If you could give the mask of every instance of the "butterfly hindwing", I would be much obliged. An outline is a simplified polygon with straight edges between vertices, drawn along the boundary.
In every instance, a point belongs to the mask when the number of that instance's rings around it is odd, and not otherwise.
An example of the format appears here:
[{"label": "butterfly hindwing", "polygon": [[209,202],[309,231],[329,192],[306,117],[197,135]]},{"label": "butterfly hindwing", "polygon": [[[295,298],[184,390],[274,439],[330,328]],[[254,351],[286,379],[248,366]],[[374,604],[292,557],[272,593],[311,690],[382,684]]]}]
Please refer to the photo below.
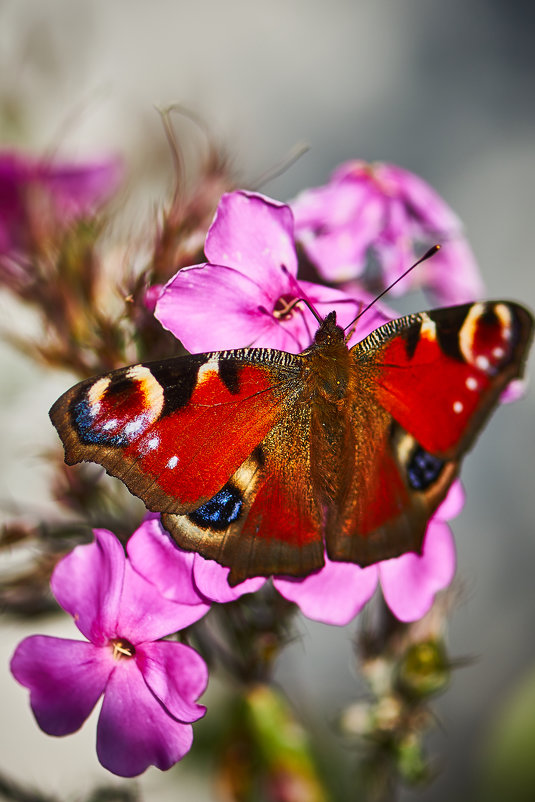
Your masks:
[{"label": "butterfly hindwing", "polygon": [[186,515],[163,515],[161,521],[182,548],[196,551],[231,568],[229,583],[236,584],[248,577],[275,574],[305,576],[323,566],[322,510],[319,497],[312,489],[310,471],[308,421],[303,421],[299,404],[295,404],[239,469],[209,503]]}]

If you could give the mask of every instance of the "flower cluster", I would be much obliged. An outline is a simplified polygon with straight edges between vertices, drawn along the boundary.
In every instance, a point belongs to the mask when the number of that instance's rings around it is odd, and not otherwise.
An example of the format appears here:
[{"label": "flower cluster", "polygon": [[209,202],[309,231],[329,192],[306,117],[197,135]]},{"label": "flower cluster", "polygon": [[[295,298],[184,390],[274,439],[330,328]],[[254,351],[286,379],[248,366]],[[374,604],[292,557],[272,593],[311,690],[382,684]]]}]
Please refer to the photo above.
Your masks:
[{"label": "flower cluster", "polygon": [[[421,179],[392,165],[367,165],[357,162],[341,166],[327,186],[302,193],[290,206],[247,190],[223,194],[204,243],[205,262],[181,269],[163,285],[140,286],[146,313],[150,313],[192,353],[257,345],[299,353],[311,343],[317,324],[312,307],[322,316],[335,309],[340,325],[347,327],[374,298],[372,293],[393,281],[427,245],[438,239],[446,243],[441,255],[415,273],[401,291],[420,283],[442,302],[464,300],[480,292],[480,278],[454,212]],[[117,775],[134,776],[152,765],[165,770],[182,758],[192,745],[192,725],[205,711],[197,702],[207,683],[207,667],[199,654],[181,641],[165,639],[202,618],[212,605],[223,605],[257,591],[269,581],[262,577],[249,579],[234,588],[228,582],[229,569],[175,546],[155,516],[150,514],[127,542],[127,555],[112,532],[96,529],[94,543],[77,547],[57,564],[50,584],[56,600],[73,618],[86,642],[34,635],[18,646],[10,666],[16,679],[30,690],[30,702],[40,728],[53,735],[70,734],[80,727],[102,695],[103,701],[97,728],[97,753],[102,764]],[[460,484],[454,484],[448,497],[430,521],[421,554],[407,554],[366,568],[327,560],[323,569],[301,580],[276,575],[271,581],[275,591],[313,620],[340,626],[351,621],[372,597],[379,583],[387,606],[400,621],[416,621],[430,609],[436,593],[450,584],[455,568],[455,548],[447,521],[460,511],[463,499]],[[0,252],[19,255],[29,244],[20,199],[28,181],[52,191],[67,219],[111,188],[110,175],[88,167],[87,174],[22,167],[16,159],[0,159],[0,207],[9,209],[0,230]],[[350,338],[354,343],[394,316],[386,306],[376,303],[359,321]],[[317,269],[317,284],[298,277],[302,248]],[[370,263],[378,269],[376,285],[369,281]]]},{"label": "flower cluster", "polygon": [[118,160],[109,158],[92,164],[57,163],[52,161],[39,160],[13,152],[0,153],[0,279],[11,263],[24,262],[33,249],[57,233],[57,228],[66,229],[75,219],[90,216],[105,201],[111,197],[119,186],[122,170]]},{"label": "flower cluster", "polygon": [[[383,163],[369,164],[362,161],[352,161],[337,167],[327,185],[303,191],[291,204],[295,219],[297,237],[322,277],[327,281],[345,284],[358,278],[360,285],[370,283],[377,292],[393,283],[427,249],[437,243],[443,246],[438,255],[411,274],[403,284],[393,288],[395,294],[405,293],[414,287],[421,287],[430,293],[432,301],[444,305],[473,301],[481,296],[484,288],[474,256],[462,230],[461,223],[453,211],[435,191],[418,176],[395,165]],[[373,281],[367,281],[367,269],[376,273]]]}]

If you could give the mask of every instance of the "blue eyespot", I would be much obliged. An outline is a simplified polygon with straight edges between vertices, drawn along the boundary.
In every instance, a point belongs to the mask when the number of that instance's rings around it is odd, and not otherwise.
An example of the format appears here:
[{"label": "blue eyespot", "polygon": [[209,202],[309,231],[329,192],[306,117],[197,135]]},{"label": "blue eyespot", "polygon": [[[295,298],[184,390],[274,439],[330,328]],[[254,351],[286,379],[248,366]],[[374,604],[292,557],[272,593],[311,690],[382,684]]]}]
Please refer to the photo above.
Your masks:
[{"label": "blue eyespot", "polygon": [[102,427],[96,429],[94,423],[94,414],[92,413],[91,406],[87,399],[83,398],[73,406],[72,414],[75,428],[79,437],[84,443],[91,444],[98,444],[118,446],[124,446],[128,445],[128,441],[122,433],[113,433],[102,429]]},{"label": "blue eyespot", "polygon": [[419,446],[412,456],[407,468],[407,473],[409,484],[414,490],[425,490],[437,481],[444,466],[444,461],[426,451]]},{"label": "blue eyespot", "polygon": [[238,490],[231,484],[227,484],[211,499],[188,516],[192,522],[201,527],[214,529],[220,531],[225,530],[228,526],[239,518],[243,505],[242,497]]}]

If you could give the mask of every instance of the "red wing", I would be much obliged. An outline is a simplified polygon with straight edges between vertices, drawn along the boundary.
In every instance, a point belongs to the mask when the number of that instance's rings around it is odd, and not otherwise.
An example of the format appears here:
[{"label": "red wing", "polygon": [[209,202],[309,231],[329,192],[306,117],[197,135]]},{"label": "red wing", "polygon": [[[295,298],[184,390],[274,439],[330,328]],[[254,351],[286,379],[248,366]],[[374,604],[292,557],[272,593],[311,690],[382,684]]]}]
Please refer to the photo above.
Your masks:
[{"label": "red wing", "polygon": [[215,495],[281,418],[292,397],[296,367],[290,355],[266,349],[245,349],[236,351],[177,358],[125,368],[95,379],[86,380],[65,393],[52,407],[50,416],[64,443],[67,463],[72,464],[85,460],[100,463],[111,474],[118,477],[154,511],[183,513],[205,503]]},{"label": "red wing", "polygon": [[413,436],[425,451],[443,458],[458,458],[469,446],[503,390],[512,379],[520,375],[531,337],[532,319],[528,312],[516,304],[501,302],[488,302],[443,309],[399,319],[378,329],[352,350],[356,363],[376,367],[372,392],[378,404],[389,412],[402,427]]},{"label": "red wing", "polygon": [[265,439],[218,493],[208,503],[185,515],[162,515],[162,522],[180,546],[231,567],[229,582],[235,585],[248,577],[281,574],[304,576],[324,565],[322,529],[323,509],[317,494],[312,492],[309,454],[310,440],[309,433],[311,408],[297,405],[287,410],[283,420],[273,428]]},{"label": "red wing", "polygon": [[350,351],[355,361],[355,402],[346,425],[346,440],[353,443],[341,480],[338,498],[328,511],[326,530],[327,550],[332,559],[352,561],[365,565],[420,549],[429,518],[445,496],[457,473],[462,456],[469,447],[507,384],[521,373],[531,336],[532,321],[528,312],[515,304],[499,302],[467,305],[402,318],[378,329]]}]

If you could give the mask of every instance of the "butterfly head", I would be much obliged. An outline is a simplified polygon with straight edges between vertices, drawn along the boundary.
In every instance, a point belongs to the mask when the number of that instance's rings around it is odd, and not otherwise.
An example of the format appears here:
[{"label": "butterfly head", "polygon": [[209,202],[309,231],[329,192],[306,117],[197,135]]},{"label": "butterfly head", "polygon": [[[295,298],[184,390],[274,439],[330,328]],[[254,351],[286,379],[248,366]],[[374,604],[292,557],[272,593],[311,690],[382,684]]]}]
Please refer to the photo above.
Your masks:
[{"label": "butterfly head", "polygon": [[325,347],[331,345],[336,345],[340,343],[344,343],[345,339],[344,330],[336,323],[336,311],[331,311],[324,319],[316,332],[314,339],[314,345],[321,347]]}]

